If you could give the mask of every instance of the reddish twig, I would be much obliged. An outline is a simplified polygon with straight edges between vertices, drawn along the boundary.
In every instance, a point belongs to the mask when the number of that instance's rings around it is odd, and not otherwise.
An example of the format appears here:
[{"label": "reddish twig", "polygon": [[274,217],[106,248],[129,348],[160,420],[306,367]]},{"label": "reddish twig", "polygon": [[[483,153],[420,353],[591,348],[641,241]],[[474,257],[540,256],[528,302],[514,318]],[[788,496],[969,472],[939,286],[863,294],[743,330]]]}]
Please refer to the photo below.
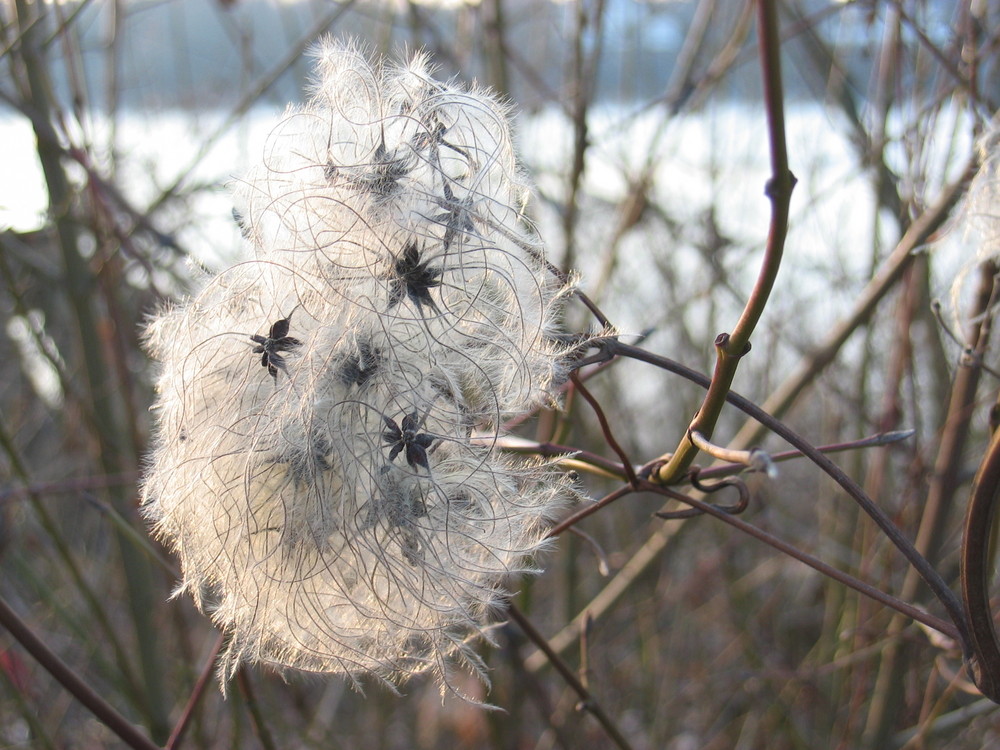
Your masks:
[{"label": "reddish twig", "polygon": [[246,670],[241,668],[237,676],[237,681],[246,703],[250,716],[254,732],[265,750],[276,750],[276,746],[264,718],[260,705],[257,700]]},{"label": "reddish twig", "polygon": [[[907,539],[889,517],[864,491],[857,483],[827,457],[781,421],[774,418],[748,399],[730,390],[725,396],[727,401],[787,441],[842,487],[876,524],[916,570],[948,613],[967,657],[972,653],[963,604],[939,574],[916,549],[911,541]],[[678,374],[703,387],[709,387],[711,381],[708,377],[674,361],[615,340],[606,344],[612,353],[637,359]],[[556,527],[562,530],[580,519],[574,516]],[[600,508],[591,506],[576,515],[582,518]],[[606,504],[623,495],[612,493],[600,503]],[[656,461],[647,468],[651,473],[656,467]],[[909,610],[899,610],[909,615]]]},{"label": "reddish twig", "polygon": [[596,502],[583,508],[565,519],[550,530],[548,534],[549,537],[555,537],[559,535],[592,514],[618,500],[626,496],[635,492],[632,486],[626,485],[610,493]]},{"label": "reddish twig", "polygon": [[681,501],[736,528],[750,536],[815,569],[825,575],[879,602],[958,641],[963,639],[962,632],[953,624],[933,616],[920,609],[886,593],[830,565],[763,530],[750,524],[720,508],[662,486],[644,482],[644,489]]},{"label": "reddish twig", "polygon": [[220,633],[207,659],[204,667],[196,683],[180,717],[175,725],[163,750],[175,750],[182,739],[187,728],[194,714],[195,709],[203,696],[214,669],[216,660],[224,641],[224,636]]},{"label": "reddish twig", "polygon": [[622,463],[622,467],[631,486],[637,487],[638,479],[630,459],[612,434],[610,425],[598,401],[583,384],[577,373],[573,372],[570,377],[578,392],[585,398],[594,411],[600,423],[604,437],[608,446],[618,455]]}]

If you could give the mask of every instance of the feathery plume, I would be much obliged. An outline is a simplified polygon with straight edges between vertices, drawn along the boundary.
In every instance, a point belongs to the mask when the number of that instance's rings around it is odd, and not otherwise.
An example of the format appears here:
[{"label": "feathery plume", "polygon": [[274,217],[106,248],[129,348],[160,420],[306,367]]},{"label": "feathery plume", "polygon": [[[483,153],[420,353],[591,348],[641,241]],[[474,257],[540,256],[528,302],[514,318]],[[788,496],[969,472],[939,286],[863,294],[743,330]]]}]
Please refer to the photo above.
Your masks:
[{"label": "feathery plume", "polygon": [[428,669],[445,685],[456,661],[486,678],[470,640],[487,634],[509,575],[529,572],[552,516],[567,497],[567,484],[555,471],[488,447],[504,420],[551,401],[565,364],[553,323],[566,287],[550,273],[522,211],[531,190],[514,157],[505,106],[485,90],[433,80],[423,54],[401,67],[371,63],[356,47],[326,42],[317,49],[318,77],[310,103],[289,109],[268,139],[260,161],[236,186],[236,205],[250,258],[211,277],[194,297],[159,314],[147,329],[148,350],[159,363],[156,437],[143,487],[143,510],[157,535],[179,554],[184,574],[180,588],[230,636],[221,671],[223,682],[244,662],[359,677],[369,673],[391,684]]}]

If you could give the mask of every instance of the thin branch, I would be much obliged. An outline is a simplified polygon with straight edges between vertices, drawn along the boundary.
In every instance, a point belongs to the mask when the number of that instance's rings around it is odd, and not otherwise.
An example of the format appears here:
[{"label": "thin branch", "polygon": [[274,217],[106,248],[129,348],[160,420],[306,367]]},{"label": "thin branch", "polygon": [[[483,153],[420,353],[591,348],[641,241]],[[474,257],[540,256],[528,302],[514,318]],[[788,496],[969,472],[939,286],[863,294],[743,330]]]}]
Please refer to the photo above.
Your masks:
[{"label": "thin branch", "polygon": [[163,750],[176,750],[184,735],[194,715],[194,711],[204,694],[215,667],[216,661],[225,639],[224,635],[220,634],[217,639],[206,661],[203,669],[186,704],[165,745]]},{"label": "thin branch", "polygon": [[[914,434],[915,430],[898,430],[878,434],[856,440],[818,446],[814,449],[826,454],[886,446],[911,438]],[[744,471],[747,467],[742,463],[731,463],[717,465],[699,470],[699,477],[703,479],[724,477]],[[775,464],[803,457],[803,452],[794,449],[768,454],[771,462]]]},{"label": "thin branch", "polygon": [[593,409],[600,423],[606,443],[621,459],[623,469],[629,482],[633,487],[637,486],[637,476],[630,460],[613,435],[608,421],[600,404],[583,384],[578,374],[574,372],[570,377],[578,391]]},{"label": "thin branch", "polygon": [[777,473],[773,461],[766,452],[758,448],[747,450],[730,449],[714,444],[698,431],[691,431],[689,436],[691,440],[700,450],[717,459],[743,465],[753,470],[761,472],[773,477]]},{"label": "thin branch", "polygon": [[780,267],[788,225],[789,207],[795,179],[789,169],[785,137],[783,94],[780,59],[780,44],[776,3],[766,0],[758,0],[758,29],[769,137],[772,174],[765,191],[771,202],[771,219],[764,256],[759,274],[742,313],[731,334],[723,333],[716,338],[717,361],[711,384],[702,404],[677,448],[658,469],[655,479],[665,485],[677,482],[693,461],[699,451],[689,437],[695,430],[710,439],[735,376],[739,361],[749,350],[751,336],[765,308]]},{"label": "thin branch", "polygon": [[[789,409],[799,396],[833,360],[852,334],[869,320],[880,302],[896,284],[913,261],[916,249],[926,242],[944,224],[963,192],[978,163],[973,155],[967,163],[961,177],[944,189],[935,202],[910,224],[892,252],[875,275],[859,295],[851,312],[831,330],[824,340],[805,356],[790,376],[776,388],[761,406],[762,410],[779,418]],[[739,445],[749,445],[759,441],[764,429],[759,423],[749,422],[736,435],[733,442]]]},{"label": "thin branch", "polygon": [[[514,436],[505,436],[498,439],[491,439],[489,443],[511,453],[526,453],[547,457],[562,457],[557,463],[564,468],[584,471],[605,477],[626,481],[627,477],[624,469],[620,463],[591,452],[558,443],[542,442]],[[909,439],[914,435],[914,430],[898,430],[881,433],[850,441],[839,442],[815,447],[818,452],[833,453],[887,446]],[[702,480],[720,478],[746,471],[747,465],[743,462],[714,465],[700,470],[698,475]],[[802,451],[792,449],[767,454],[771,462],[775,464],[804,457]],[[632,467],[637,471],[641,467]]]},{"label": "thin branch", "polygon": [[[730,390],[726,395],[726,400],[798,449],[846,491],[908,560],[944,607],[958,630],[966,657],[970,655],[971,644],[962,603],[937,572],[902,533],[889,517],[864,491],[861,487],[833,462],[785,424],[765,412],[750,400]],[[613,342],[614,353],[645,361],[681,375],[704,387],[708,387],[710,381],[707,377],[671,360],[619,342]]]},{"label": "thin branch", "polygon": [[568,529],[569,532],[581,539],[590,546],[598,560],[598,570],[601,575],[605,577],[610,574],[610,567],[606,553],[599,543],[590,535],[575,526]]},{"label": "thin branch", "polygon": [[601,706],[576,675],[549,645],[545,638],[512,602],[508,608],[508,613],[527,636],[544,653],[569,686],[580,698],[579,709],[589,711],[601,725],[612,740],[619,748],[630,749],[631,746],[614,723]]},{"label": "thin branch", "polygon": [[238,684],[245,700],[250,716],[254,731],[264,750],[276,750],[276,746],[267,725],[260,705],[257,700],[246,670],[240,668],[237,678]]},{"label": "thin branch", "polygon": [[50,649],[13,610],[2,596],[0,596],[0,622],[35,660],[111,731],[130,747],[140,750],[157,750],[156,745],[94,690],[71,668]]},{"label": "thin branch", "polygon": [[571,515],[552,528],[547,535],[549,537],[555,537],[574,526],[585,518],[627,495],[634,493],[635,491],[631,485],[626,485],[610,493],[593,504],[585,506],[584,508]]},{"label": "thin branch", "polygon": [[907,603],[830,565],[759,528],[752,525],[718,507],[701,501],[668,488],[650,483],[644,483],[644,489],[661,494],[690,505],[701,512],[712,516],[736,528],[750,536],[811,567],[825,575],[939,632],[960,642],[964,638],[958,627],[953,624],[929,614],[923,610]]}]

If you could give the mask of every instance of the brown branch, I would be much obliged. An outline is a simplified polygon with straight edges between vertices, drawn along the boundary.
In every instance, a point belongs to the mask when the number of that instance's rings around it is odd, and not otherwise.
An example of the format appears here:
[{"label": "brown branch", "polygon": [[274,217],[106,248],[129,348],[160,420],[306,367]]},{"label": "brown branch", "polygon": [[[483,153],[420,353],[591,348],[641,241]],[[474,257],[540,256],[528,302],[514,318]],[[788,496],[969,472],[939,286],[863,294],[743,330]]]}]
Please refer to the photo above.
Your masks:
[{"label": "brown branch", "polygon": [[[850,314],[833,328],[822,342],[804,357],[790,377],[771,393],[760,407],[766,412],[779,418],[789,409],[798,397],[834,359],[842,347],[856,330],[869,320],[880,302],[896,284],[914,259],[914,251],[944,224],[964,190],[976,166],[976,158],[971,157],[961,177],[942,191],[937,201],[912,222],[878,272],[860,294]],[[759,441],[764,431],[759,423],[749,422],[736,435],[733,442],[738,445],[748,445]]]},{"label": "brown branch", "polygon": [[629,482],[633,487],[637,486],[637,477],[630,459],[614,437],[608,421],[600,404],[583,384],[578,374],[574,372],[570,377],[577,390],[593,409],[599,421],[606,443],[621,459],[621,465]]},{"label": "brown branch", "polygon": [[619,748],[630,749],[631,746],[605,711],[576,675],[551,647],[545,638],[512,602],[508,607],[508,613],[532,642],[544,653],[569,686],[581,698],[578,708],[592,714]]},{"label": "brown branch", "polygon": [[736,528],[748,535],[813,568],[825,575],[921,623],[958,641],[962,640],[962,634],[956,625],[936,617],[840,570],[772,535],[713,505],[674,491],[669,488],[649,483],[644,489],[664,495],[683,502]]},{"label": "brown branch", "polygon": [[0,596],[0,622],[37,662],[58,682],[128,746],[137,750],[156,750],[158,746],[154,743],[87,684],[84,680],[44,643],[8,604],[4,598]]},{"label": "brown branch", "polygon": [[[956,628],[966,657],[972,652],[962,603],[940,575],[914,547],[911,541],[906,538],[892,520],[864,491],[856,482],[834,463],[784,423],[768,414],[750,400],[730,390],[726,395],[726,400],[798,449],[821,470],[837,482],[875,523],[917,571],[939,601],[944,606]],[[681,375],[706,388],[712,383],[707,377],[667,358],[616,341],[607,344],[614,353],[635,358]]]},{"label": "brown branch", "polygon": [[203,696],[215,667],[216,660],[224,642],[224,635],[220,634],[217,638],[189,698],[165,745],[163,750],[175,750],[179,745],[194,714],[195,709]]}]

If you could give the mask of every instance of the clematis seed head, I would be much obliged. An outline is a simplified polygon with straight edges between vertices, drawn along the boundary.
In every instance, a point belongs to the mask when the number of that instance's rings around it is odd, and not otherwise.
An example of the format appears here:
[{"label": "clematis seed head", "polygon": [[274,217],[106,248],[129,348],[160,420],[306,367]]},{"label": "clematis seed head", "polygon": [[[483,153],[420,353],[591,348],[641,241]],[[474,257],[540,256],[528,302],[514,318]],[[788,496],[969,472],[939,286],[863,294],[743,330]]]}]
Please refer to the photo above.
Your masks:
[{"label": "clematis seed head", "polygon": [[446,689],[456,665],[486,677],[471,642],[490,633],[511,576],[532,571],[554,513],[567,501],[569,486],[561,474],[542,464],[502,454],[490,446],[505,420],[551,402],[564,375],[566,351],[555,322],[567,286],[552,274],[521,210],[529,186],[513,155],[507,107],[484,89],[435,80],[423,54],[400,66],[373,62],[356,46],[326,41],[316,49],[317,77],[310,102],[288,110],[273,129],[256,164],[235,184],[235,208],[247,245],[246,259],[206,279],[198,292],[155,315],[146,332],[147,349],[158,364],[155,435],[142,490],[142,509],[152,529],[180,558],[183,576],[177,593],[185,593],[229,635],[220,675],[224,683],[243,662],[347,676],[356,682],[368,674],[394,686],[415,673],[431,671]]}]

